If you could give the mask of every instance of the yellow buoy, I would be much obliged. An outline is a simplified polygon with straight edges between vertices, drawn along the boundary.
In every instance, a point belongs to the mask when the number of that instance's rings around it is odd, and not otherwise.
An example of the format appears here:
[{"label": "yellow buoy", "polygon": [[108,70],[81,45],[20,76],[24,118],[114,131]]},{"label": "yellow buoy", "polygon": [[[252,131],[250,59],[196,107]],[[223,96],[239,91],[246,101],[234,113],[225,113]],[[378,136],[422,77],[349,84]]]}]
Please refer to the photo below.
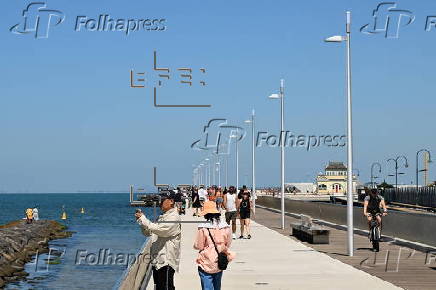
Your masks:
[{"label": "yellow buoy", "polygon": [[62,213],[61,219],[64,220],[68,219],[67,218],[67,215],[65,211]]},{"label": "yellow buoy", "polygon": [[82,206],[81,210],[81,214],[84,214],[85,212],[85,210]]}]

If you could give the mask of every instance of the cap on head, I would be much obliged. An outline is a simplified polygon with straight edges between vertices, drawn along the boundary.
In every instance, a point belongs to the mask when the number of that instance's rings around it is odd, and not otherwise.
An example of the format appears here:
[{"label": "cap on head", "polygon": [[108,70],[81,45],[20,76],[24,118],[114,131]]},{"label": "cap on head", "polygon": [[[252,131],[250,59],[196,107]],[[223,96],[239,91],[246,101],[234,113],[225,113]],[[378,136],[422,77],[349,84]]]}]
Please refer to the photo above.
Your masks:
[{"label": "cap on head", "polygon": [[174,201],[175,197],[175,192],[172,190],[169,191],[160,195],[160,202],[162,203],[164,200],[169,199]]}]

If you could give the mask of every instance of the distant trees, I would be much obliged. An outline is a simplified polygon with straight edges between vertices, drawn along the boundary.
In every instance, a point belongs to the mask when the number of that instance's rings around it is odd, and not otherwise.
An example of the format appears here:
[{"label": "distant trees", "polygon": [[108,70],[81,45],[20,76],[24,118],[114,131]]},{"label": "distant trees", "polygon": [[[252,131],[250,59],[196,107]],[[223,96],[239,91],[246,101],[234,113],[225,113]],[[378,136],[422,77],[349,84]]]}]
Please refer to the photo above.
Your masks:
[{"label": "distant trees", "polygon": [[384,181],[376,186],[378,187],[376,188],[381,189],[389,188],[393,188],[395,187],[391,184],[389,184],[385,181]]}]

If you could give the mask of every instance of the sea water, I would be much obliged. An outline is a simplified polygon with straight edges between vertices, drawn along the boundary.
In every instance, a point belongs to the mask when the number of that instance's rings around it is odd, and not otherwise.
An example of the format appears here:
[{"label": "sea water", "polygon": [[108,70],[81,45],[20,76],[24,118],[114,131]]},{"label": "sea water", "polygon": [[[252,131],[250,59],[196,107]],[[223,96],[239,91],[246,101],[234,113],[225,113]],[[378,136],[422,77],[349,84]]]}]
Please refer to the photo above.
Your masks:
[{"label": "sea water", "polygon": [[[32,262],[26,264],[25,270],[30,275],[23,281],[9,283],[5,289],[111,289],[117,283],[127,266],[127,260],[131,260],[146,240],[134,219],[135,208],[129,206],[129,193],[77,193],[47,194],[41,193],[39,194],[0,194],[0,225],[5,223],[23,218],[25,209],[38,206],[40,219],[56,220],[68,226],[68,230],[74,232],[71,238],[50,241],[50,248],[53,255],[48,256],[47,254],[35,256]],[[143,209],[148,217],[153,218],[153,209]],[[67,220],[60,220],[63,207],[67,215]],[[55,260],[48,264],[47,259]],[[80,213],[83,207],[85,214]]]}]

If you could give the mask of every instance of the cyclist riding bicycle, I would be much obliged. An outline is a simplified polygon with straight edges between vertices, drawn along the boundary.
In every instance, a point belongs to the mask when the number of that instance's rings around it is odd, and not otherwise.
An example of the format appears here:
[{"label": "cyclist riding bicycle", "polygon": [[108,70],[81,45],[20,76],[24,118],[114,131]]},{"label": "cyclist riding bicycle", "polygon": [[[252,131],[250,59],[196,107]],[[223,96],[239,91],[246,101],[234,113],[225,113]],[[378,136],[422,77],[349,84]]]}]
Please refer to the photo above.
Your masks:
[{"label": "cyclist riding bicycle", "polygon": [[382,220],[381,216],[386,216],[387,214],[387,210],[384,198],[380,195],[378,194],[378,190],[376,189],[371,189],[370,194],[365,197],[364,202],[364,215],[367,217],[368,221],[369,229],[371,229],[371,224],[372,216],[375,216],[377,220],[378,225],[381,226]]}]

